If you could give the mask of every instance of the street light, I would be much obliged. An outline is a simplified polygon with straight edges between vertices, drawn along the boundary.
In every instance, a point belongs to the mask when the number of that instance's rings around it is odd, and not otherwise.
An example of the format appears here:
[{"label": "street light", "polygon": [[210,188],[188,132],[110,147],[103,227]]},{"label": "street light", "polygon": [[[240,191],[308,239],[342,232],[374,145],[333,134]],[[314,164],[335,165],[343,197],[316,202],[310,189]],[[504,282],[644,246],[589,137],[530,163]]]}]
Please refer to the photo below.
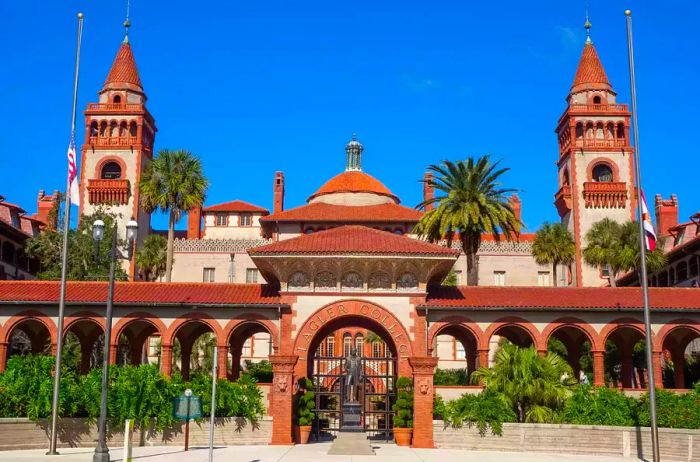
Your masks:
[{"label": "street light", "polygon": [[[114,225],[112,235],[111,248],[109,253],[110,263],[107,304],[105,318],[105,329],[103,347],[103,362],[101,390],[101,400],[100,415],[98,423],[98,443],[93,456],[93,462],[110,462],[109,451],[106,442],[107,395],[107,386],[112,320],[112,315],[114,292],[115,268],[117,259],[126,260],[131,260],[138,230],[138,224],[133,218],[126,224],[127,250],[126,256],[117,250],[117,236],[118,232],[116,219]],[[104,221],[98,219],[93,224],[92,232],[95,245],[95,258],[99,257],[99,243],[104,239],[105,225]]]}]

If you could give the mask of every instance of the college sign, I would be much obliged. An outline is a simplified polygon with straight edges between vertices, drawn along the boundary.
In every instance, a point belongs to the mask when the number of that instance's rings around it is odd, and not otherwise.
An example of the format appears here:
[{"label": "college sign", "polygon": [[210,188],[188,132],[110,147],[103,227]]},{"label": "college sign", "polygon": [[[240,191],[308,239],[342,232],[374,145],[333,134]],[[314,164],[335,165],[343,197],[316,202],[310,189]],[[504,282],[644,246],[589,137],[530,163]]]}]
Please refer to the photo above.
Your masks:
[{"label": "college sign", "polygon": [[299,331],[297,337],[295,349],[301,360],[305,360],[314,339],[327,323],[340,319],[347,319],[347,324],[338,327],[353,327],[353,319],[363,318],[368,319],[381,327],[380,332],[375,332],[386,340],[387,334],[394,343],[399,357],[407,357],[410,353],[410,340],[406,331],[397,318],[387,310],[377,305],[371,303],[352,300],[328,305],[318,310],[308,318]]}]

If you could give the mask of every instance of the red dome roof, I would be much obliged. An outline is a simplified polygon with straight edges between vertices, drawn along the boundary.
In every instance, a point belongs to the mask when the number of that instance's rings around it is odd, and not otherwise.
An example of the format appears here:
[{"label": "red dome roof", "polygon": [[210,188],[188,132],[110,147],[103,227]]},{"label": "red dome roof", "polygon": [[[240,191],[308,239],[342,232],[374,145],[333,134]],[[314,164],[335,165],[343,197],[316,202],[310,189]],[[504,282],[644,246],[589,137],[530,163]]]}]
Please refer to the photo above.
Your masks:
[{"label": "red dome roof", "polygon": [[319,196],[328,194],[349,192],[352,193],[371,193],[389,197],[399,203],[400,199],[396,196],[385,186],[381,182],[370,175],[360,171],[346,171],[330,179],[308,199],[309,201]]}]

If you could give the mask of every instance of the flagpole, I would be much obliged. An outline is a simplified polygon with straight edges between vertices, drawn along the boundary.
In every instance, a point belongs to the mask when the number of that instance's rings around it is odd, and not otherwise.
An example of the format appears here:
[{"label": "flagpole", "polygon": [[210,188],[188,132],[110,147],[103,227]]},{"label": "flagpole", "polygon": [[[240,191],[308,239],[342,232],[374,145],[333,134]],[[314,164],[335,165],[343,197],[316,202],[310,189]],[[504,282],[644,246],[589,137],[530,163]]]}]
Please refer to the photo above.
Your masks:
[{"label": "flagpole", "polygon": [[[50,448],[46,455],[57,455],[57,426],[59,397],[60,387],[61,361],[63,340],[64,315],[66,292],[66,279],[68,256],[68,240],[70,224],[70,211],[71,207],[70,192],[71,182],[68,174],[65,193],[64,210],[62,259],[57,328],[57,345],[55,355],[55,369],[53,389],[52,414],[50,440]],[[77,99],[81,41],[83,21],[83,13],[78,13],[78,24],[77,41],[73,96],[71,126],[71,143],[74,143]]]},{"label": "flagpole", "polygon": [[655,375],[653,364],[653,333],[651,327],[646,255],[646,244],[644,224],[643,202],[641,176],[636,99],[636,89],[634,67],[634,60],[631,10],[625,10],[627,29],[629,65],[634,145],[635,151],[634,159],[637,190],[637,201],[640,247],[640,279],[643,295],[645,332],[646,336],[646,359],[648,375],[647,387],[649,395],[653,462],[660,462],[656,408]]}]

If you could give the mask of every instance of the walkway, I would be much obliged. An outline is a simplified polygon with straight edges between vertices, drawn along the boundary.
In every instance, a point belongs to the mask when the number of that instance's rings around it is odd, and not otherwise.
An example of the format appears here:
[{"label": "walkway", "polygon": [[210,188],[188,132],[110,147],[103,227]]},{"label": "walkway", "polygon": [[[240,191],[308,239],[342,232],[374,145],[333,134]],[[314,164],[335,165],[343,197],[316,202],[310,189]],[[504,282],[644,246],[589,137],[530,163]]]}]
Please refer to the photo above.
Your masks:
[{"label": "walkway", "polygon": [[[237,446],[216,449],[214,460],[218,462],[304,462],[311,461],[338,462],[521,462],[629,462],[637,460],[614,457],[549,454],[491,452],[439,449],[434,450],[402,448],[394,445],[374,444],[376,455],[351,456],[341,455],[327,455],[331,443],[318,443],[320,444],[298,445],[293,447],[271,446]],[[133,462],[208,462],[208,451],[204,449],[194,449],[187,453],[183,452],[181,447],[142,447],[134,449]],[[88,448],[60,449],[60,456],[45,456],[45,450],[7,451],[0,452],[0,461],[27,462],[88,462],[92,460],[93,450]],[[122,462],[120,449],[111,450],[112,462]]]}]

